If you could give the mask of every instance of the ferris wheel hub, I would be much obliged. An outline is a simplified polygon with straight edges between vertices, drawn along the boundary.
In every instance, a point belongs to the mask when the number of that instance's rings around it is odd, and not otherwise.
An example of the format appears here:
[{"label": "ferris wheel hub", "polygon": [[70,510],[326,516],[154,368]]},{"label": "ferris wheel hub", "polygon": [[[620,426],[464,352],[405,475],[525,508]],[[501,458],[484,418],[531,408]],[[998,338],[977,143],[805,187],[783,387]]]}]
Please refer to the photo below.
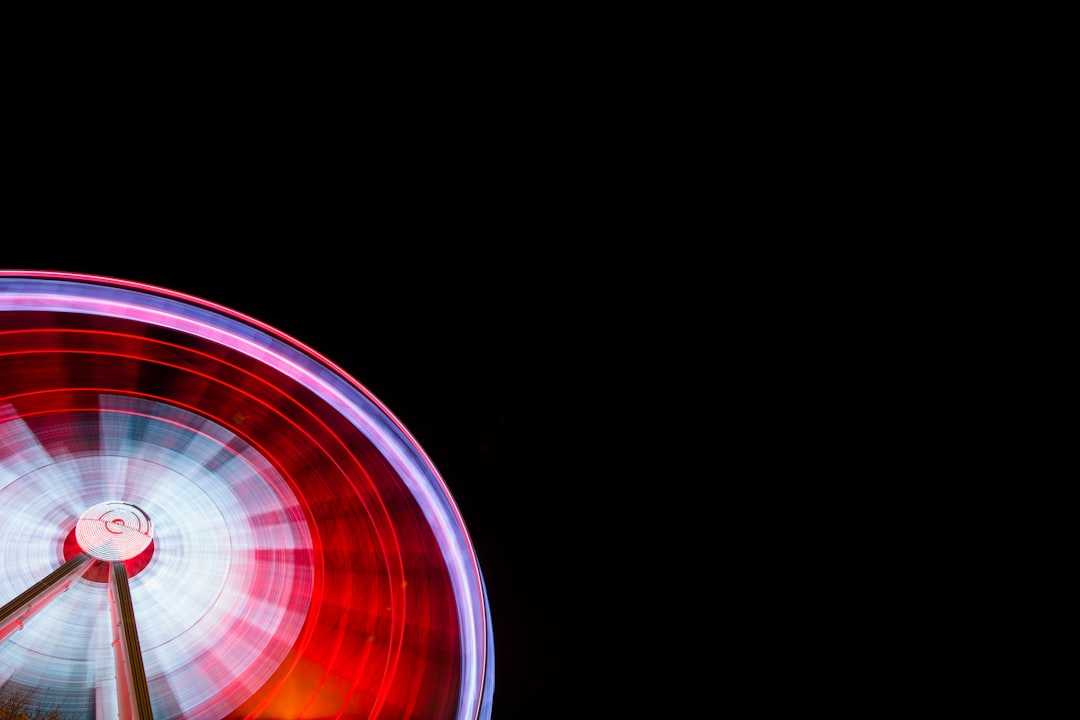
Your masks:
[{"label": "ferris wheel hub", "polygon": [[144,511],[135,505],[119,501],[108,501],[97,504],[86,510],[77,522],[75,533],[78,545],[87,554],[100,560],[111,561],[126,561],[137,557],[149,547],[153,539],[152,524]]}]

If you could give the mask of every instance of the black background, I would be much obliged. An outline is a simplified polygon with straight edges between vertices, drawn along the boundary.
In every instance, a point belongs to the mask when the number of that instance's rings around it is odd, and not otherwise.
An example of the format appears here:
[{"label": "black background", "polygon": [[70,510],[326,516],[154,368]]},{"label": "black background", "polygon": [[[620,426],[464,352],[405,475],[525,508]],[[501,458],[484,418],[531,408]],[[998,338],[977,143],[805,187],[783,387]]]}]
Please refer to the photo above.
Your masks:
[{"label": "black background", "polygon": [[[528,64],[480,78],[433,70],[406,81],[380,80],[380,73],[316,73],[325,59],[294,73],[288,63],[255,72],[238,62],[212,84],[180,67],[157,68],[153,83],[117,80],[104,100],[74,68],[60,78],[73,98],[65,113],[24,105],[0,261],[4,268],[82,271],[156,284],[214,301],[266,322],[316,349],[363,383],[411,431],[444,477],[471,533],[490,594],[496,657],[494,719],[703,716],[689,709],[705,703],[721,717],[880,717],[904,707],[912,693],[940,681],[929,667],[906,665],[926,587],[906,582],[912,538],[926,519],[915,469],[935,433],[908,420],[922,398],[924,346],[909,343],[913,311],[888,290],[903,282],[889,249],[821,242],[830,227],[819,193],[797,188],[822,182],[776,116],[740,102],[717,109],[693,87],[648,77],[648,67],[559,83]],[[836,216],[858,225],[857,210]]]}]

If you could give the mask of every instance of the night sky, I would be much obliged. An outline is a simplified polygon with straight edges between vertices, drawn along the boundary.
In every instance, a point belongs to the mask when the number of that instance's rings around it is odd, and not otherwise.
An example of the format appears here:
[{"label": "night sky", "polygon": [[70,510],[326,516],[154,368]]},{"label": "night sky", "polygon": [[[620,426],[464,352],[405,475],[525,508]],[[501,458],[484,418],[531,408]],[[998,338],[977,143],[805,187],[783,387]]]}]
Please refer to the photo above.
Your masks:
[{"label": "night sky", "polygon": [[412,87],[348,90],[304,82],[213,95],[157,121],[159,105],[120,128],[102,119],[113,145],[55,131],[22,166],[22,182],[7,200],[23,220],[4,234],[0,267],[90,272],[156,284],[217,302],[268,323],[319,351],[363,383],[412,432],[447,482],[475,543],[491,599],[496,657],[494,719],[673,717],[703,701],[717,708],[716,718],[875,717],[900,702],[889,694],[897,660],[887,646],[906,630],[903,618],[882,619],[905,589],[890,580],[900,545],[885,528],[902,515],[904,463],[894,431],[903,421],[882,410],[882,391],[893,401],[907,391],[889,380],[877,304],[868,307],[864,282],[841,275],[819,252],[734,221],[734,212],[760,217],[745,184],[730,192],[708,178],[688,183],[686,172],[715,140],[689,112],[679,130],[654,139],[607,98],[579,89],[555,104],[495,87],[465,89],[449,77]]}]

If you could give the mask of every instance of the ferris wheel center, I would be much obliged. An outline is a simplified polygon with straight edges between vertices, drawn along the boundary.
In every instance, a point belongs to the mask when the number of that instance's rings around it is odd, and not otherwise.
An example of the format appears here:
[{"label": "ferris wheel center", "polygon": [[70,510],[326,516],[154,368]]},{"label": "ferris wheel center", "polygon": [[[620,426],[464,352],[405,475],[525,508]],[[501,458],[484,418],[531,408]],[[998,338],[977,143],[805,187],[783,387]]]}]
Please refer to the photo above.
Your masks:
[{"label": "ferris wheel center", "polygon": [[111,561],[124,561],[134,559],[149,547],[153,539],[153,529],[147,514],[135,505],[118,501],[108,501],[92,506],[78,520],[75,531],[77,543],[85,553],[100,560]]}]

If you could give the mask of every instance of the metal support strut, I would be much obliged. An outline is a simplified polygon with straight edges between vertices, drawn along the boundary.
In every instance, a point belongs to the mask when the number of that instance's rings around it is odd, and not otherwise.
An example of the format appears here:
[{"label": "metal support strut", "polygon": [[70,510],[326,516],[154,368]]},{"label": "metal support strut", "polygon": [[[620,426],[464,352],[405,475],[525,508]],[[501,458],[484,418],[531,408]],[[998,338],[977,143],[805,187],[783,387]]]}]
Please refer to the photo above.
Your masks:
[{"label": "metal support strut", "polygon": [[110,613],[113,625],[113,643],[117,677],[117,690],[119,713],[119,720],[152,720],[153,716],[148,687],[131,599],[126,566],[121,562],[111,562],[109,580]]},{"label": "metal support strut", "polygon": [[66,591],[90,566],[91,556],[80,552],[54,571],[0,608],[0,642],[23,628],[25,622],[43,608],[58,595]]}]

